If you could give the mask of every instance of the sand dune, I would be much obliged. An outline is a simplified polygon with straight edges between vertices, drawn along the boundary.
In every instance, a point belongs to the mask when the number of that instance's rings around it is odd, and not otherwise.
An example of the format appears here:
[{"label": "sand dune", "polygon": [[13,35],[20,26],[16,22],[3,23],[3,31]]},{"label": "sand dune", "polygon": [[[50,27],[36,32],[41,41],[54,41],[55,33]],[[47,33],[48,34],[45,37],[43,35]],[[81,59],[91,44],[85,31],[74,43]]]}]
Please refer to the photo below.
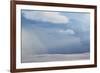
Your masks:
[{"label": "sand dune", "polygon": [[22,57],[22,63],[35,62],[44,62],[57,61],[65,61],[78,60],[89,59],[90,57],[89,53],[83,53],[81,54],[45,54],[35,55],[31,55],[27,57]]}]

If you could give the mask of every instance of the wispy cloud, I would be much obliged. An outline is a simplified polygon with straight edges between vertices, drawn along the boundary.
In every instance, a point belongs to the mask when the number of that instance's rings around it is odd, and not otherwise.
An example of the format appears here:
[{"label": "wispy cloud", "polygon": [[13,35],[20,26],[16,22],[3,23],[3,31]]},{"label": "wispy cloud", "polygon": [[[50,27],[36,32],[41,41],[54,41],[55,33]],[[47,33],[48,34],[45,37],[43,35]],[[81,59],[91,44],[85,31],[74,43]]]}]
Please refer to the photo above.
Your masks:
[{"label": "wispy cloud", "polygon": [[74,30],[70,29],[66,29],[68,30],[59,30],[60,33],[62,33],[70,35],[74,35],[75,34]]},{"label": "wispy cloud", "polygon": [[39,21],[48,22],[58,24],[62,24],[60,23],[65,24],[69,22],[69,21],[68,17],[60,14],[59,12],[50,12],[36,11],[24,11],[23,9],[22,13],[23,15],[26,19]]}]

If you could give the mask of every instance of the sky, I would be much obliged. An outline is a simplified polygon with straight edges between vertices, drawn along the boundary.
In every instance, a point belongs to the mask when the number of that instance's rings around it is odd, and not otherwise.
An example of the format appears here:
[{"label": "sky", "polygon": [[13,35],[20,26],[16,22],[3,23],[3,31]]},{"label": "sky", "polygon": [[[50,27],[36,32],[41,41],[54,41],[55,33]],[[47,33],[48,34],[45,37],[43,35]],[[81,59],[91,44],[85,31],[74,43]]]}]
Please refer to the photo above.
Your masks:
[{"label": "sky", "polygon": [[22,37],[22,54],[26,54],[26,55],[31,53],[32,54],[72,54],[85,53],[90,51],[90,13],[84,12],[75,12],[53,11],[49,11],[31,10],[26,10],[22,9],[21,12],[21,19]]}]

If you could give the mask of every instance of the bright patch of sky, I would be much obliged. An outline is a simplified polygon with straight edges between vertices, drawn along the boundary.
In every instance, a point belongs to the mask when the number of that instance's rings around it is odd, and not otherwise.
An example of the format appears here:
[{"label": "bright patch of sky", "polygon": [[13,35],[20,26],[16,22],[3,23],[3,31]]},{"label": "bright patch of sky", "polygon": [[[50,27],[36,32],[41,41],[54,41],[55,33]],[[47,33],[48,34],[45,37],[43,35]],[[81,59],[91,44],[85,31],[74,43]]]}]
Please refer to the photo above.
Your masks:
[{"label": "bright patch of sky", "polygon": [[22,50],[26,52],[23,53],[41,54],[61,54],[82,53],[89,52],[90,50],[90,15],[89,13],[71,12],[65,12],[43,11],[27,10],[22,10],[21,12],[21,16],[22,32]]}]

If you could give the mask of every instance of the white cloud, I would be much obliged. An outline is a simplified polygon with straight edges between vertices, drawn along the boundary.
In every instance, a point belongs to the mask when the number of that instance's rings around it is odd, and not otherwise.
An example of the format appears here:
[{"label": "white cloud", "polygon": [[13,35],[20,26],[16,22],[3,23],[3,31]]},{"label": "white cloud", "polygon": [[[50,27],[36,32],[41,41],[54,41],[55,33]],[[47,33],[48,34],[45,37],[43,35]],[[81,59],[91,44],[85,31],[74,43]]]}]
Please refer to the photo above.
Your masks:
[{"label": "white cloud", "polygon": [[59,12],[50,12],[36,11],[22,11],[23,16],[27,19],[32,20],[42,21],[47,22],[59,24],[63,23],[62,24],[64,23],[65,24],[69,22],[69,21],[68,17],[65,16],[60,14]]},{"label": "white cloud", "polygon": [[66,29],[68,30],[59,30],[60,33],[64,33],[70,35],[74,35],[75,34],[74,30],[70,29]]}]

